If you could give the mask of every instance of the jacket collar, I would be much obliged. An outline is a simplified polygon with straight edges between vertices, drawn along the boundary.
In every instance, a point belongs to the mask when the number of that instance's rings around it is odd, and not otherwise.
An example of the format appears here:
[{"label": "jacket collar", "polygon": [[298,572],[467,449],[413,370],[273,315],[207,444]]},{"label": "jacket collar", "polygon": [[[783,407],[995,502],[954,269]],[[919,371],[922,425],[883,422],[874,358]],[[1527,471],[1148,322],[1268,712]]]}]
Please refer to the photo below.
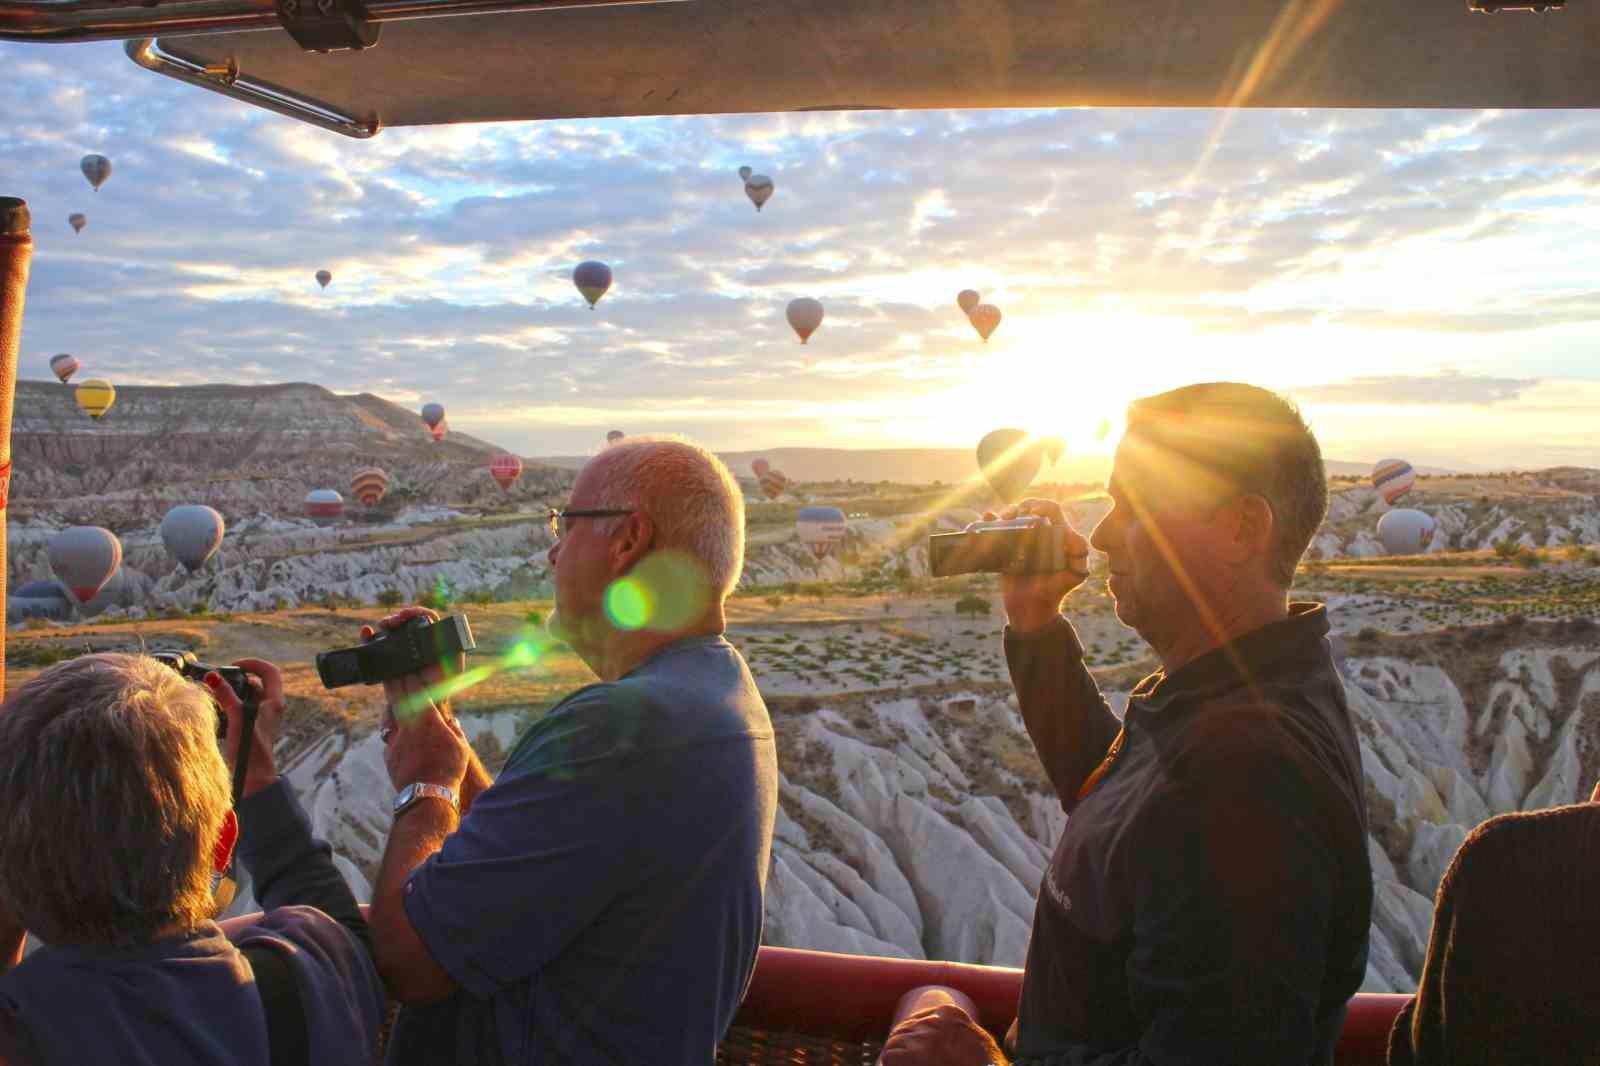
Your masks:
[{"label": "jacket collar", "polygon": [[1273,667],[1286,660],[1299,660],[1325,653],[1329,623],[1325,606],[1319,603],[1291,603],[1287,618],[1258,628],[1187,663],[1171,674],[1159,671],[1143,679],[1130,694],[1128,708],[1158,714],[1175,701],[1207,697],[1258,683],[1273,672]]}]

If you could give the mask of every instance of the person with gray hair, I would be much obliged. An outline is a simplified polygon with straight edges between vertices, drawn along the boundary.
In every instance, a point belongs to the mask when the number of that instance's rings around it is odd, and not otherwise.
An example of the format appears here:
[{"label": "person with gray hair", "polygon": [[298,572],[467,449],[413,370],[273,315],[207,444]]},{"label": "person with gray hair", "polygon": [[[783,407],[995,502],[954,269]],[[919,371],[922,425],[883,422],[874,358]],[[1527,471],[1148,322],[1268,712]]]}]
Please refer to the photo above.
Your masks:
[{"label": "person with gray hair", "polygon": [[[325,844],[312,839],[307,816],[274,765],[273,748],[285,706],[278,668],[261,660],[239,661],[261,696],[240,802],[234,810],[228,763],[236,759],[244,718],[237,694],[213,671],[198,685],[152,657],[91,653],[50,667],[23,685],[0,706],[0,994],[0,1062],[24,1064],[186,1064],[267,1066],[298,1049],[302,1061],[353,1065],[372,1062],[381,1028],[383,1000],[364,921]],[[224,877],[235,845],[266,913],[218,925]],[[44,943],[23,959],[28,932]],[[227,725],[219,747],[219,708]]]},{"label": "person with gray hair", "polygon": [[[444,697],[462,661],[385,685],[384,758],[399,798],[374,891],[371,913],[379,968],[400,1010],[389,1046],[390,1063],[711,1063],[754,971],[776,809],[777,775],[772,723],[745,662],[724,637],[724,601],[740,577],[744,543],[743,495],[726,467],[707,450],[679,439],[626,438],[593,458],[576,478],[569,508],[550,514],[556,610],[550,626],[599,677],[553,706],[518,738],[497,781],[475,759]],[[413,606],[381,620],[384,629],[432,612]]]}]

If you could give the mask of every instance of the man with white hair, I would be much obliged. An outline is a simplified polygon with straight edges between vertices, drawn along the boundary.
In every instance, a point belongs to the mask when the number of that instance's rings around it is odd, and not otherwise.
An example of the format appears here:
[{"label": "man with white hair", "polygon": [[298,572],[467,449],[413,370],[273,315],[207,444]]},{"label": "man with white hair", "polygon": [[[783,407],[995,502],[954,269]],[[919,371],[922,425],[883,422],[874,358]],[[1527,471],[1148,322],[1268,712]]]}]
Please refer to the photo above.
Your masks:
[{"label": "man with white hair", "polygon": [[[390,1063],[711,1063],[751,976],[760,937],[778,781],[769,716],[745,663],[724,637],[724,603],[743,567],[744,518],[741,492],[725,467],[710,453],[685,441],[637,438],[621,441],[592,459],[577,478],[568,509],[552,513],[555,628],[600,679],[561,700],[518,739],[497,781],[476,760],[438,687],[461,662],[386,684],[385,763],[399,795],[370,910],[380,972],[402,1008],[390,1045]],[[379,622],[390,629],[426,610],[409,607]]]}]

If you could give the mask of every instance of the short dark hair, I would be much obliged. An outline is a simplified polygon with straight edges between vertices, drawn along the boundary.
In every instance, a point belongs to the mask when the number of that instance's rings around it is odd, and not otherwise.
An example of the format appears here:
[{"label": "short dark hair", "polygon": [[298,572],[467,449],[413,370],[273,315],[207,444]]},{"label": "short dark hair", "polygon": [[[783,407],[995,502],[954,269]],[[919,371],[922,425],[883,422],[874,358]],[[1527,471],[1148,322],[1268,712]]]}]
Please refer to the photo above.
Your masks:
[{"label": "short dark hair", "polygon": [[1266,389],[1242,383],[1215,382],[1191,385],[1133,401],[1127,412],[1127,433],[1148,441],[1214,476],[1221,491],[1262,497],[1269,504],[1274,520],[1274,541],[1269,565],[1272,576],[1287,589],[1292,583],[1297,565],[1327,513],[1328,499],[1326,472],[1318,442],[1293,403]]}]

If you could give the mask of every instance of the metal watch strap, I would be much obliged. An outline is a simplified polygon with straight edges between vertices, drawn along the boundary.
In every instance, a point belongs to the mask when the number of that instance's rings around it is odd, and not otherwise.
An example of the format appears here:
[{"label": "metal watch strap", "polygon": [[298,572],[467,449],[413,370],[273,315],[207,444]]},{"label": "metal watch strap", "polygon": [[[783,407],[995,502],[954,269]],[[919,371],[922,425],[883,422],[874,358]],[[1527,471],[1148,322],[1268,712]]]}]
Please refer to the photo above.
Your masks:
[{"label": "metal watch strap", "polygon": [[448,787],[431,783],[415,782],[408,785],[397,795],[393,808],[393,816],[397,817],[425,797],[434,796],[445,800],[459,813],[459,804],[455,793]]}]

